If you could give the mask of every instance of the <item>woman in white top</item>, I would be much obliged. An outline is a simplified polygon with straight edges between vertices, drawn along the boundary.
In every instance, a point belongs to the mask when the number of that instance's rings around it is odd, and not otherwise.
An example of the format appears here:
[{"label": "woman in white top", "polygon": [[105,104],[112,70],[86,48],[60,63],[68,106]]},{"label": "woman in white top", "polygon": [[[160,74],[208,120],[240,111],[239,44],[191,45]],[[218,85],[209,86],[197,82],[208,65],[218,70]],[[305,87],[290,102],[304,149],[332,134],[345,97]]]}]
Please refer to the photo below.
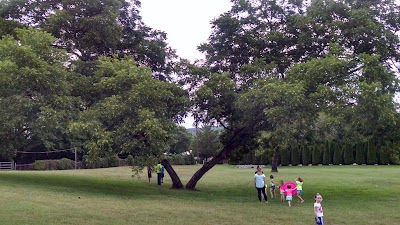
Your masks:
[{"label": "woman in white top", "polygon": [[266,196],[265,190],[266,178],[261,169],[262,168],[258,166],[257,169],[257,171],[254,176],[254,183],[255,187],[257,190],[258,194],[258,198],[260,202],[262,201],[262,197],[261,194],[263,194],[265,200],[268,204],[267,198],[267,194]]}]

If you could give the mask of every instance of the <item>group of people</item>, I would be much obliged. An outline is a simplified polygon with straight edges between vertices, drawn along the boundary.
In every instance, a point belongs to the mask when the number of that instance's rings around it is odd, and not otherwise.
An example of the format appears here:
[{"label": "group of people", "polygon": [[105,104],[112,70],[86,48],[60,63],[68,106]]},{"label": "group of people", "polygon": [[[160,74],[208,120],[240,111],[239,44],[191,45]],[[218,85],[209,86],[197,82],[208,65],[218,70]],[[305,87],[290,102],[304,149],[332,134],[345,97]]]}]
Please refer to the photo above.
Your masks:
[{"label": "group of people", "polygon": [[[269,190],[271,198],[275,198],[276,196],[275,189],[279,188],[281,202],[287,201],[290,208],[291,207],[291,203],[293,199],[293,194],[296,194],[299,203],[303,203],[304,199],[302,198],[303,190],[302,188],[303,184],[303,180],[300,176],[295,179],[295,185],[290,183],[286,184],[286,186],[284,180],[280,180],[279,185],[280,186],[276,186],[274,180],[274,176],[270,174],[270,186]],[[254,176],[254,184],[257,191],[259,201],[262,202],[263,197],[267,204],[268,202],[268,198],[266,192],[267,185],[266,178],[265,174],[263,172],[261,167],[257,165],[257,170]],[[323,225],[323,209],[321,204],[322,198],[321,194],[317,193],[314,197],[315,202],[314,203],[314,214],[315,220],[317,225]]]},{"label": "group of people", "polygon": [[149,164],[147,167],[148,181],[151,182],[152,174],[153,171],[155,170],[155,171],[157,174],[157,184],[160,185],[163,183],[164,175],[164,166],[159,161],[154,170],[153,166]]}]

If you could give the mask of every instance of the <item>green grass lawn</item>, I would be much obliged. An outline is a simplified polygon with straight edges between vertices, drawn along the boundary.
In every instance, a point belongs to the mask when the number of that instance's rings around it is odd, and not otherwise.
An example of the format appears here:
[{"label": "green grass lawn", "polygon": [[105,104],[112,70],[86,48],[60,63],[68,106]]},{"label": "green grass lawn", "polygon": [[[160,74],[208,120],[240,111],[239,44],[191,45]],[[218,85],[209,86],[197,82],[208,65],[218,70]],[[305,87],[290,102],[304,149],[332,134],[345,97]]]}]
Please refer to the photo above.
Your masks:
[{"label": "green grass lawn", "polygon": [[[130,167],[87,170],[24,172],[20,171],[0,172],[0,225],[47,224],[86,224],[102,224],[106,225],[121,224],[171,224],[175,225],[202,224],[219,225],[238,224],[313,224],[313,195],[318,192],[323,195],[324,216],[325,224],[336,224],[340,225],[351,224],[400,224],[400,166],[349,166],[279,167],[279,173],[274,173],[276,184],[279,180],[292,181],[300,175],[304,180],[303,190],[304,204],[298,204],[296,200],[291,208],[277,199],[270,199],[268,204],[259,202],[253,183],[254,169],[240,169],[233,166],[218,165],[206,174],[197,185],[198,191],[172,190],[168,174],[162,186],[158,187],[153,173],[153,181],[149,184],[144,173],[141,179],[131,178],[132,174]],[[184,185],[200,166],[174,166]],[[265,168],[264,173],[269,176],[271,168]]]}]

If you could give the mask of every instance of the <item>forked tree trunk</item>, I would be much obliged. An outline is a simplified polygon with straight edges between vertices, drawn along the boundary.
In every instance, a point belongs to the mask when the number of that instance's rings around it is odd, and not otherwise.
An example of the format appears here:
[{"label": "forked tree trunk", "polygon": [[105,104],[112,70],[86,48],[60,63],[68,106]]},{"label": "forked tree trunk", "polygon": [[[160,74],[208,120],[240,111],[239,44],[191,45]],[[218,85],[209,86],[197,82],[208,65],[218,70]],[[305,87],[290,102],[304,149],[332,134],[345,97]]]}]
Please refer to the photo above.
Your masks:
[{"label": "forked tree trunk", "polygon": [[211,161],[204,164],[192,177],[186,185],[186,189],[193,190],[194,190],[197,183],[208,170],[209,170],[219,162],[228,157],[233,150],[239,145],[240,135],[234,135],[232,139],[231,137],[231,142],[224,146],[224,147]]},{"label": "forked tree trunk", "polygon": [[271,172],[278,172],[278,162],[280,155],[280,151],[279,146],[277,149],[276,147],[275,153],[273,159],[271,163]]},{"label": "forked tree trunk", "polygon": [[172,188],[175,189],[182,189],[183,187],[183,185],[179,177],[166,158],[161,161],[161,163],[170,176],[172,181]]}]

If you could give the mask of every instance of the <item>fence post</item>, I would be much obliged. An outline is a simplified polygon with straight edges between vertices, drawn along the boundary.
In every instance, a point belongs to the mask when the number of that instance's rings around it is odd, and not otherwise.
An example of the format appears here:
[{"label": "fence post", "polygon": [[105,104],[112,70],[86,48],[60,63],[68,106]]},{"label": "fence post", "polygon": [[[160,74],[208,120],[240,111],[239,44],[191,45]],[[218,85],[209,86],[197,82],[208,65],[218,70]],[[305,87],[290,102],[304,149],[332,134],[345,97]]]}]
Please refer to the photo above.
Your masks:
[{"label": "fence post", "polygon": [[75,152],[75,171],[77,168],[77,148],[76,147],[74,148]]}]

